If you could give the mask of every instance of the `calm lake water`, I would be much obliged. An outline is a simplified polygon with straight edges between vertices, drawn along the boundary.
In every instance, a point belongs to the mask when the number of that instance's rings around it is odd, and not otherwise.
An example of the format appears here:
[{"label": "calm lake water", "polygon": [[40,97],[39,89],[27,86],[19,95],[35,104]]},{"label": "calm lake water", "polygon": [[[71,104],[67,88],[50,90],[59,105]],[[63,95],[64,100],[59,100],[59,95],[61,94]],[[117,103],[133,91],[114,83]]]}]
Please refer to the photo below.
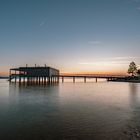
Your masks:
[{"label": "calm lake water", "polygon": [[93,82],[84,83],[80,82],[74,83],[70,82],[62,83],[57,84],[59,85],[41,86],[36,86],[30,85],[30,86],[10,84],[5,80],[0,80],[0,140],[68,140],[131,140],[140,139],[140,83],[129,83],[109,82],[101,81],[97,83]]}]

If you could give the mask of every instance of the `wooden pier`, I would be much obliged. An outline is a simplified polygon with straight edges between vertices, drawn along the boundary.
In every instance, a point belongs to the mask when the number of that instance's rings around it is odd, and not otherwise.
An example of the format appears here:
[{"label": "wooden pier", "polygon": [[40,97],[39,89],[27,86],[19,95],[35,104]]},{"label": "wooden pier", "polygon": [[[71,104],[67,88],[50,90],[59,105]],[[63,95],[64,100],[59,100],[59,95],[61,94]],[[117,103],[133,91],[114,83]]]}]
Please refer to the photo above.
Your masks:
[{"label": "wooden pier", "polygon": [[24,82],[31,83],[41,84],[54,83],[58,83],[59,81],[59,70],[49,67],[43,66],[45,67],[26,67],[28,66],[24,67],[14,68],[10,69],[9,74],[9,80],[10,82],[13,81],[16,83],[17,82],[22,83],[20,82],[26,83]]},{"label": "wooden pier", "polygon": [[42,84],[58,83],[60,80],[63,84],[65,81],[65,79],[72,79],[72,82],[75,83],[77,79],[83,79],[84,84],[85,83],[89,80],[87,79],[95,79],[95,82],[98,82],[98,79],[106,79],[108,81],[118,81],[123,80],[123,81],[127,78],[124,76],[109,76],[91,75],[61,75],[59,74],[59,70],[49,67],[43,66],[45,67],[36,67],[36,64],[35,67],[24,67],[14,68],[10,69],[9,74],[9,79],[10,83],[12,81],[16,83],[16,82],[21,83],[25,83],[25,82],[29,83]]},{"label": "wooden pier", "polygon": [[98,82],[98,79],[104,79],[108,81],[115,81],[119,79],[125,79],[125,76],[101,76],[97,75],[99,76],[93,75],[59,75],[59,80],[60,78],[63,84],[65,81],[65,79],[69,79],[67,78],[72,79],[72,82],[75,83],[76,81],[76,79],[83,79],[83,82],[86,83],[87,81],[87,79],[95,79],[95,82]]}]

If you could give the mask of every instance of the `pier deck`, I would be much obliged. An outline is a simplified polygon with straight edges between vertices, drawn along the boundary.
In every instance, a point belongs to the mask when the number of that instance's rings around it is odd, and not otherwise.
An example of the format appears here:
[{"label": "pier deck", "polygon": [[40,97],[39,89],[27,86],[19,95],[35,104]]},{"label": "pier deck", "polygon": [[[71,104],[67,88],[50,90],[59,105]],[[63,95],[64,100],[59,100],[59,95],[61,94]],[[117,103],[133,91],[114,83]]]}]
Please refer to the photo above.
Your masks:
[{"label": "pier deck", "polygon": [[95,79],[96,83],[98,80],[99,79],[106,79],[108,81],[114,81],[118,79],[125,79],[125,76],[101,76],[97,75],[99,76],[93,75],[59,75],[59,79],[60,77],[62,79],[62,83],[63,83],[65,78],[69,78],[73,79],[74,84],[76,81],[76,79],[81,78],[82,78],[85,83],[87,82],[87,79]]}]

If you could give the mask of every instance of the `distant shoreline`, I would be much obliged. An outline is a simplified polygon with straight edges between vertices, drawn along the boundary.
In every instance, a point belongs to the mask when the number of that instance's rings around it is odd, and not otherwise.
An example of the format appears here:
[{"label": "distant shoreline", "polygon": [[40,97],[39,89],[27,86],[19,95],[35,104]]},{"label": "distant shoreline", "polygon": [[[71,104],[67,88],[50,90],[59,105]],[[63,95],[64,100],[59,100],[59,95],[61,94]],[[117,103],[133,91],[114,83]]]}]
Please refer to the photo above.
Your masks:
[{"label": "distant shoreline", "polygon": [[4,77],[0,76],[0,79],[9,79],[9,77]]},{"label": "distant shoreline", "polygon": [[140,83],[140,77],[127,77],[123,78],[118,78],[109,80],[109,81],[116,82],[127,82]]}]

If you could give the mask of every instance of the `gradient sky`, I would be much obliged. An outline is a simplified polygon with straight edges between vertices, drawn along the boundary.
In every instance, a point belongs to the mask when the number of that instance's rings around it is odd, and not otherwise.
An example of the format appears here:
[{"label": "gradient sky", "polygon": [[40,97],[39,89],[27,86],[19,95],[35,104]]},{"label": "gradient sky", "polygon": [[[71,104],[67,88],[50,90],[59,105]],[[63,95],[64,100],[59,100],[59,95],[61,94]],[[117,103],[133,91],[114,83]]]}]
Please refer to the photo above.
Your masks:
[{"label": "gradient sky", "polygon": [[61,72],[75,73],[79,72],[92,73],[126,73],[128,65],[132,61],[134,61],[138,64],[140,64],[140,0],[0,0],[0,74],[7,73],[10,67],[14,67],[23,66],[27,63],[31,66],[35,64],[40,65],[48,64],[61,70]]}]

